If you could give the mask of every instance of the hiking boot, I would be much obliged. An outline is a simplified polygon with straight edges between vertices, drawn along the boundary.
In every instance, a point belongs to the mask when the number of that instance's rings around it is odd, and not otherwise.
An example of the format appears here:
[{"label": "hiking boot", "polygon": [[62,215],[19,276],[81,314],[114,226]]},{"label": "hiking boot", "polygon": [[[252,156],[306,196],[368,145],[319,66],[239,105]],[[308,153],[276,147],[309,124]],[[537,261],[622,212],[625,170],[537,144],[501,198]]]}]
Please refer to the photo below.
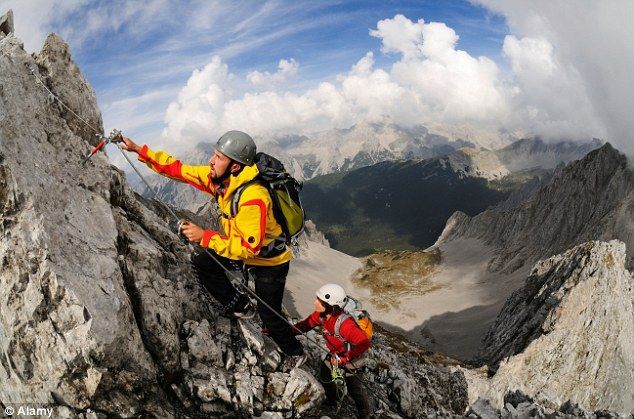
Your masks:
[{"label": "hiking boot", "polygon": [[307,360],[307,353],[303,353],[299,355],[290,356],[286,356],[282,363],[280,368],[282,372],[286,372],[287,373],[294,369],[299,367],[303,365]]},{"label": "hiking boot", "polygon": [[240,308],[234,309],[231,316],[237,319],[250,319],[254,317],[256,313],[256,310],[254,306],[250,302],[246,302],[244,306]]}]

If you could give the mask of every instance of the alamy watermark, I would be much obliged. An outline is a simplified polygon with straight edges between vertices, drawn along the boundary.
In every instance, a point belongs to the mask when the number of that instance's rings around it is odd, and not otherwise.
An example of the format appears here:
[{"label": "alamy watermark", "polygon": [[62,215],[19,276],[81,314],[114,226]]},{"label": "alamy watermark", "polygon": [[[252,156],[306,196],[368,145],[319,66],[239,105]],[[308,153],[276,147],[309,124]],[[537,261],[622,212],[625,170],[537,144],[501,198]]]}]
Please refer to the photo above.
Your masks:
[{"label": "alamy watermark", "polygon": [[9,417],[21,417],[19,416],[28,417],[40,417],[50,418],[53,413],[53,408],[49,407],[38,407],[30,405],[9,405],[4,408],[4,414]]}]

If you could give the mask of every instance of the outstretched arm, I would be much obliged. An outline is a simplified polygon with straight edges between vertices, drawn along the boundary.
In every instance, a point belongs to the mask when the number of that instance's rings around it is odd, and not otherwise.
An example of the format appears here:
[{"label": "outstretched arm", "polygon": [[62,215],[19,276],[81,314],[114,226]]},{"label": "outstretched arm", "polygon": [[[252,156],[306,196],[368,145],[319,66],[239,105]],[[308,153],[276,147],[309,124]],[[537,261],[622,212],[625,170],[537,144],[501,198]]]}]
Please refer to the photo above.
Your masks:
[{"label": "outstretched arm", "polygon": [[214,191],[214,187],[209,177],[211,170],[210,166],[196,166],[183,164],[180,160],[175,159],[170,155],[163,151],[153,151],[146,145],[140,146],[127,137],[123,137],[123,142],[121,147],[125,150],[138,154],[138,160],[144,163],[152,170],[164,176],[174,180],[187,183],[206,193],[213,195]]},{"label": "outstretched arm", "polygon": [[294,330],[295,334],[299,334],[299,332],[306,332],[311,330],[319,324],[319,312],[314,311],[310,316],[305,319],[294,324]]}]

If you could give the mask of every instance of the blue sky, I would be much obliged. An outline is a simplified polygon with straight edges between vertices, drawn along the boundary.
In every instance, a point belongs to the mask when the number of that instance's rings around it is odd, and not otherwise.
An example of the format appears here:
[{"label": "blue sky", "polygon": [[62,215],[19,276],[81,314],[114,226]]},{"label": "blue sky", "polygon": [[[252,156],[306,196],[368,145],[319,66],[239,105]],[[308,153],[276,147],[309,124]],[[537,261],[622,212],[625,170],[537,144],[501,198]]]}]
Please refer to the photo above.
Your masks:
[{"label": "blue sky", "polygon": [[[460,37],[458,47],[476,56],[483,55],[499,58],[503,40],[507,32],[503,18],[465,1],[366,1],[322,2],[291,2],[299,6],[286,9],[283,16],[277,16],[275,3],[267,11],[267,2],[254,2],[256,8],[243,16],[221,16],[229,19],[228,26],[254,19],[234,33],[215,32],[213,24],[196,30],[189,39],[197,39],[190,45],[175,45],[173,49],[168,45],[175,38],[169,26],[146,24],[147,31],[139,31],[135,21],[124,22],[116,31],[96,32],[79,44],[73,45],[74,57],[99,94],[105,94],[114,90],[127,89],[136,94],[176,83],[183,85],[194,68],[204,65],[212,55],[218,54],[237,73],[243,73],[254,69],[275,71],[279,60],[293,58],[301,63],[303,82],[328,79],[346,70],[368,51],[374,51],[378,66],[386,66],[396,58],[389,54],[380,54],[380,41],[368,35],[369,30],[375,28],[379,20],[402,14],[412,20],[441,21],[453,28]],[[158,69],[147,68],[157,57],[161,62],[167,56],[172,57],[179,70],[163,73]],[[92,2],[73,14],[71,19],[81,20],[87,10],[102,2]],[[148,80],[146,73],[158,70],[166,77]],[[181,23],[170,21],[177,33],[188,31]],[[58,23],[59,27],[51,29],[64,32],[66,24]],[[272,35],[271,40],[259,43],[259,38]],[[182,2],[182,9],[188,9],[187,2]],[[241,49],[233,51],[232,46]]]},{"label": "blue sky", "polygon": [[[154,119],[134,128],[132,134],[139,136],[156,135],[162,126],[160,110],[173,100],[194,69],[204,66],[213,55],[219,55],[237,76],[254,70],[275,72],[280,59],[294,59],[300,64],[299,75],[284,89],[299,91],[324,80],[333,80],[336,75],[346,71],[370,50],[374,52],[376,67],[387,67],[399,57],[394,54],[381,54],[381,40],[369,36],[369,29],[375,29],[378,21],[401,13],[413,21],[420,19],[444,22],[460,35],[458,47],[476,56],[483,54],[498,60],[506,30],[503,18],[469,2],[457,1],[314,1],[292,2],[277,1],[227,2],[232,6],[214,6],[212,2],[178,2],[178,6],[149,1],[147,7],[134,6],[128,13],[120,11],[131,2],[113,1],[78,2],[75,6],[43,23],[42,33],[53,31],[61,34],[70,42],[74,58],[96,91],[101,106],[105,108],[114,101],[152,93],[156,95]],[[20,6],[8,4],[15,8],[17,34],[23,37],[25,27],[20,27]],[[109,122],[107,110],[104,114],[107,126]],[[38,49],[27,41],[27,48]],[[199,20],[191,25],[191,19]]]},{"label": "blue sky", "polygon": [[0,10],[14,8],[17,35],[24,40],[27,51],[38,51],[48,31],[58,32],[69,42],[73,56],[96,91],[107,129],[118,128],[141,141],[186,145],[215,138],[223,129],[243,129],[261,136],[287,132],[308,133],[317,130],[346,127],[361,121],[437,125],[471,130],[494,144],[499,131],[566,139],[598,137],[626,144],[624,138],[634,127],[630,121],[632,89],[627,69],[634,65],[634,27],[628,22],[634,14],[634,1],[616,0],[606,3],[580,0],[574,9],[567,0],[326,1],[102,0],[0,0]]}]

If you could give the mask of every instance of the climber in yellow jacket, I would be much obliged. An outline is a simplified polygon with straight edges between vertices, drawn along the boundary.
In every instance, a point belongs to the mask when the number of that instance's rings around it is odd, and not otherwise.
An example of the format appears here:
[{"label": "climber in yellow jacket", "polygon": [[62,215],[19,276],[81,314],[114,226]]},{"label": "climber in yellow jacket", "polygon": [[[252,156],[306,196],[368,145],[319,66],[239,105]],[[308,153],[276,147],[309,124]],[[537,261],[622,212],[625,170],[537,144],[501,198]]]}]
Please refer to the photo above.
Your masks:
[{"label": "climber in yellow jacket", "polygon": [[[254,184],[246,188],[240,196],[235,217],[230,216],[233,195],[237,188],[258,176],[258,169],[254,162],[257,147],[250,136],[240,131],[229,131],[219,138],[208,165],[203,166],[187,165],[163,151],[153,151],[146,145],[140,146],[124,136],[122,148],[138,154],[138,159],[155,172],[177,181],[186,182],[217,201],[222,214],[222,231],[206,230],[190,222],[182,223],[181,231],[190,241],[198,243],[213,253],[215,259],[229,269],[246,270],[255,280],[256,295],[280,313],[286,278],[292,253],[285,245],[281,246],[273,239],[282,235],[282,228],[274,218],[271,198],[267,189],[262,185]],[[208,253],[203,251],[193,256],[192,261],[196,273],[207,290],[223,305],[225,314],[235,317],[248,316],[250,305],[247,297],[235,289],[220,266]],[[269,334],[288,357],[303,361],[303,349],[288,324],[262,305],[258,303],[258,312]]]}]

